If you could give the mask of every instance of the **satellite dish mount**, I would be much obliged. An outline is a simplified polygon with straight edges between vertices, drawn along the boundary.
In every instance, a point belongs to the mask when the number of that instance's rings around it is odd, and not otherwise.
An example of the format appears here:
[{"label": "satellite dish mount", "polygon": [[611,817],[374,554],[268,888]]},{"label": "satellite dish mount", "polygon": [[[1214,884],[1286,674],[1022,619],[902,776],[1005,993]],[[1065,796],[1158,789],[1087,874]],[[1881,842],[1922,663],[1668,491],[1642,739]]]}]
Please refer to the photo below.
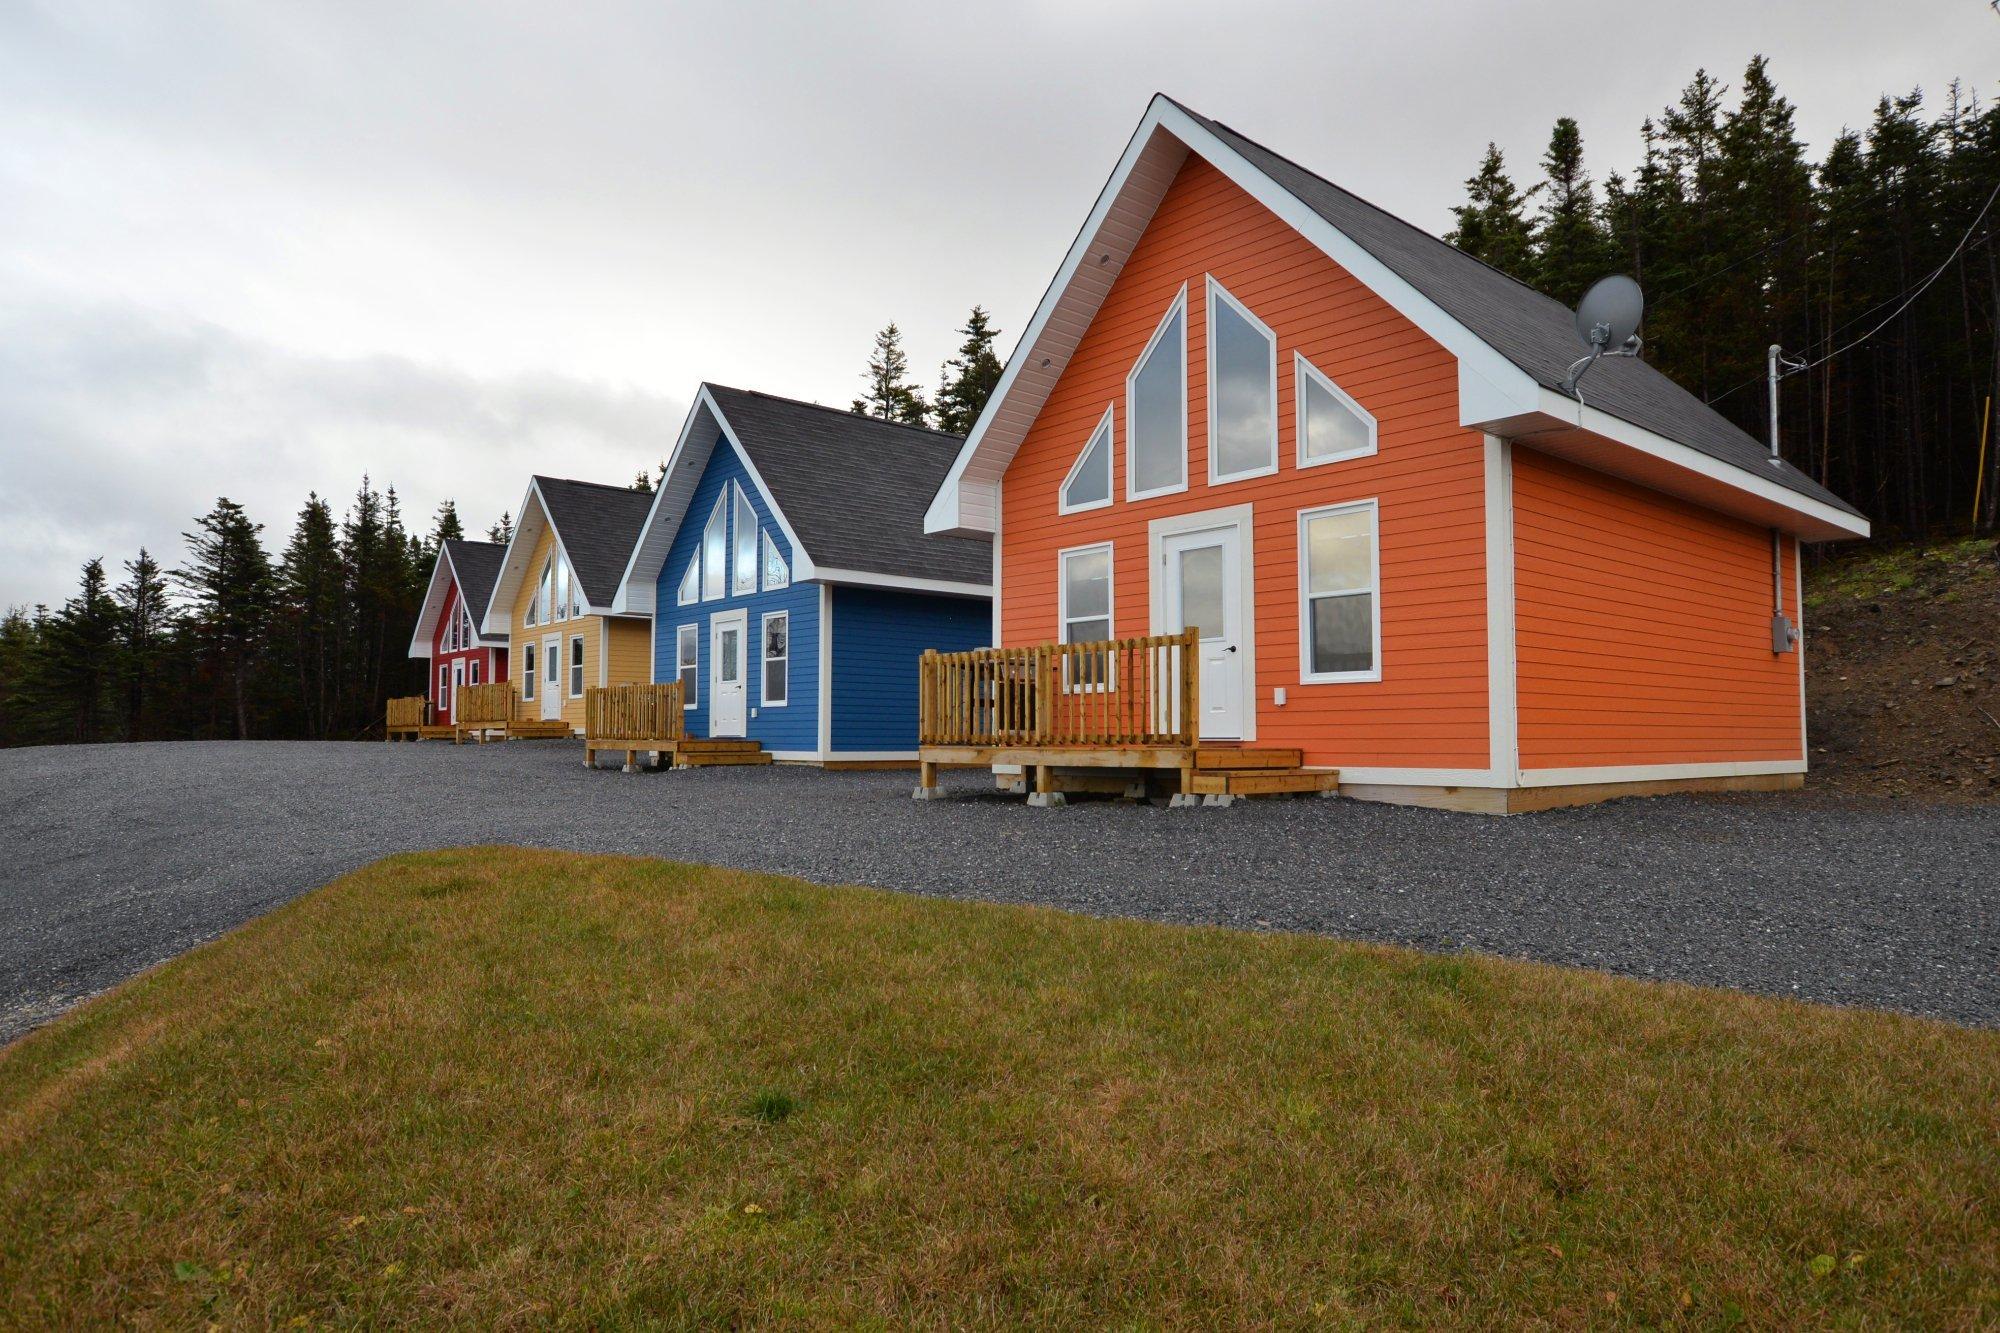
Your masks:
[{"label": "satellite dish mount", "polygon": [[1644,298],[1638,283],[1627,275],[1611,275],[1597,281],[1584,296],[1575,313],[1575,326],[1579,339],[1589,352],[1571,365],[1563,387],[1566,393],[1582,401],[1578,386],[1583,377],[1600,357],[1637,357],[1642,345],[1637,330],[1644,314]]}]

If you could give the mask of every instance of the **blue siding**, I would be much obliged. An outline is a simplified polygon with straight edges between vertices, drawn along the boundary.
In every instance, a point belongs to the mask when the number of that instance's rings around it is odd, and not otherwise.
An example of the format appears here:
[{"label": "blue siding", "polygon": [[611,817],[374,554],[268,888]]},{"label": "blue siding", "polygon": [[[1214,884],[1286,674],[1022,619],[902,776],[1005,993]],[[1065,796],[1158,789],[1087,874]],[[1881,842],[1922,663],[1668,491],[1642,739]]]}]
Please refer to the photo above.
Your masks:
[{"label": "blue siding", "polygon": [[991,645],[991,605],[989,600],[838,586],[832,592],[832,747],[834,751],[914,751],[917,747],[919,659],[925,650],[960,651]]},{"label": "blue siding", "polygon": [[[677,592],[690,562],[698,555],[702,532],[724,487],[732,481],[740,485],[755,511],[760,525],[795,568],[794,552],[748,476],[740,458],[727,440],[718,440],[667,557],[656,588],[654,678],[672,680],[676,672],[678,627],[689,624],[698,625],[699,681],[695,707],[686,714],[689,735],[708,736],[711,641],[709,621],[715,612],[748,609],[749,649],[746,735],[772,751],[817,751],[818,745],[819,651],[819,585],[794,583],[782,589],[678,605]],[[788,702],[779,707],[763,703],[764,670],[761,658],[763,615],[777,610],[790,613]],[[729,549],[733,558],[735,533],[733,506],[728,506]]]}]

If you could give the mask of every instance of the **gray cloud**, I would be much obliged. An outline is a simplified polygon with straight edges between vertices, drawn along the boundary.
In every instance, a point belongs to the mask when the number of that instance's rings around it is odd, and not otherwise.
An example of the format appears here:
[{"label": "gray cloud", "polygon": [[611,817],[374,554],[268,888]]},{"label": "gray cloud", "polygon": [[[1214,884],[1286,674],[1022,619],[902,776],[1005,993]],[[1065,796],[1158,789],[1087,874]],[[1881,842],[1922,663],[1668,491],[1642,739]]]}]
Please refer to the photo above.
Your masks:
[{"label": "gray cloud", "polygon": [[471,518],[514,503],[530,469],[621,479],[654,460],[701,378],[845,403],[875,330],[894,317],[909,335],[913,363],[929,380],[974,301],[1018,334],[1151,92],[1166,90],[1437,232],[1490,138],[1529,179],[1557,114],[1579,118],[1596,176],[1633,162],[1640,126],[1702,65],[1731,81],[1762,51],[1816,148],[1870,114],[1876,95],[1988,71],[2000,24],[1981,0],[1690,0],[1668,7],[1409,0],[1390,6],[1313,0],[1039,0],[980,6],[877,0],[845,5],[577,0],[558,6],[371,0],[269,5],[227,0],[17,0],[0,11],[0,600],[58,599],[83,556],[167,544],[220,491],[244,498],[277,531],[309,486],[347,493],[364,470],[399,484],[414,515],[455,493]]}]

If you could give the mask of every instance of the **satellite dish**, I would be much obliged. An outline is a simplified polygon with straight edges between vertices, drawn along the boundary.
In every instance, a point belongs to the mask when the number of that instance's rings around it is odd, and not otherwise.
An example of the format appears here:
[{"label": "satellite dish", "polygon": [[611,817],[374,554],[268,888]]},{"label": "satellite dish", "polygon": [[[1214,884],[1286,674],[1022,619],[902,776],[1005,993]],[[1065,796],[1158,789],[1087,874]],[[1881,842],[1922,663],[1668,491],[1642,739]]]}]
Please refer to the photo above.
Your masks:
[{"label": "satellite dish", "polygon": [[1635,336],[1644,312],[1644,298],[1639,284],[1627,275],[1611,275],[1597,281],[1582,298],[1575,313],[1575,328],[1585,347],[1595,353],[1608,354],[1623,349]]},{"label": "satellite dish", "polygon": [[1641,344],[1636,332],[1644,313],[1644,298],[1638,283],[1627,275],[1611,275],[1597,281],[1584,296],[1575,313],[1575,328],[1580,340],[1589,351],[1572,365],[1564,385],[1564,390],[1582,401],[1578,386],[1583,376],[1599,357],[1637,357]]}]

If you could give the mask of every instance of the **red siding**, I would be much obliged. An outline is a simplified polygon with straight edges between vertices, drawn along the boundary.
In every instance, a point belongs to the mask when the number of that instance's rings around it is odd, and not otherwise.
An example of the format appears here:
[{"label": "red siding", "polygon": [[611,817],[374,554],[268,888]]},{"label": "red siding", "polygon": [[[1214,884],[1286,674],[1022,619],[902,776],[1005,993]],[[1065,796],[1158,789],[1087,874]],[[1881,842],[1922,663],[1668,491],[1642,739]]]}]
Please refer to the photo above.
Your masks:
[{"label": "red siding", "polygon": [[[1424,768],[1488,767],[1482,438],[1458,425],[1455,361],[1448,352],[1205,161],[1192,156],[1170,188],[1007,472],[1003,482],[1001,643],[1012,645],[1057,638],[1057,551],[1106,539],[1114,543],[1114,613],[1119,636],[1149,632],[1148,523],[1156,518],[1247,503],[1253,505],[1257,743],[1301,746],[1309,763]],[[1380,683],[1300,684],[1297,517],[1301,509],[1372,497],[1379,502],[1383,645]],[[1278,334],[1279,470],[1273,475],[1212,486],[1207,482],[1205,277],[1209,273]],[[1125,378],[1183,282],[1188,288],[1189,490],[1138,502],[1124,500]],[[1378,418],[1380,451],[1372,457],[1301,469],[1295,467],[1294,352],[1300,352]],[[1057,513],[1057,490],[1109,403],[1115,407],[1114,504],[1072,516]],[[1272,702],[1278,686],[1290,696],[1284,708]]]},{"label": "red siding", "polygon": [[455,663],[464,661],[469,676],[477,662],[480,684],[507,680],[507,649],[494,647],[479,647],[451,650],[446,647],[453,618],[457,615],[461,599],[455,581],[447,589],[444,603],[433,634],[432,657],[427,665],[426,695],[442,724],[452,721],[451,699],[440,700],[439,667],[455,673]]},{"label": "red siding", "polygon": [[[1642,764],[1802,760],[1799,658],[1770,651],[1773,609],[1770,534],[1762,529],[1517,446],[1514,452],[1515,574],[1521,765],[1527,769]],[[1788,615],[1797,623],[1795,544],[1783,542],[1783,591]]]}]

